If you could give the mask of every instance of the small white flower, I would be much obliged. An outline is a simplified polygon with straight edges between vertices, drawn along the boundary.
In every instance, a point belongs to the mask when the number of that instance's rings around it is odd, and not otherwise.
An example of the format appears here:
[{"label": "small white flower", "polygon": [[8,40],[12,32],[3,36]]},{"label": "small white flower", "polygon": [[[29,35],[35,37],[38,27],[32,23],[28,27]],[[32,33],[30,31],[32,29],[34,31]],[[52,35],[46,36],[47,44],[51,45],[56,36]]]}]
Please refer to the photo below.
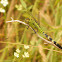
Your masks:
[{"label": "small white flower", "polygon": [[28,52],[24,52],[24,55],[21,55],[25,58],[26,57],[29,57],[29,53]]},{"label": "small white flower", "polygon": [[20,53],[20,50],[18,49],[15,51],[18,53]]},{"label": "small white flower", "polygon": [[25,57],[29,57],[29,53],[28,52],[24,52]]},{"label": "small white flower", "polygon": [[19,10],[22,10],[22,5],[15,5],[16,9],[17,7],[17,10],[21,11]]},{"label": "small white flower", "polygon": [[27,49],[30,47],[28,45],[24,45],[24,48]]},{"label": "small white flower", "polygon": [[4,13],[6,11],[4,9],[0,8],[0,12]]},{"label": "small white flower", "polygon": [[0,3],[4,5],[2,6],[7,6],[8,5],[8,1],[6,0],[1,0],[1,2]]},{"label": "small white flower", "polygon": [[14,51],[14,56],[18,58],[19,56],[19,54],[15,52]]}]

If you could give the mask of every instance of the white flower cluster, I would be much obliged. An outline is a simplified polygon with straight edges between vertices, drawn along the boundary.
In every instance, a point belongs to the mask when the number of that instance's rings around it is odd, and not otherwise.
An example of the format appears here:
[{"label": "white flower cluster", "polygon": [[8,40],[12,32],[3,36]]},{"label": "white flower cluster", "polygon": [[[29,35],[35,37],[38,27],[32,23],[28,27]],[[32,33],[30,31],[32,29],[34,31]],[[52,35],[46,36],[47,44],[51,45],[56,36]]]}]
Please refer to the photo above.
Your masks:
[{"label": "white flower cluster", "polygon": [[[23,58],[25,58],[29,57],[29,53],[28,52],[24,52],[23,56],[22,54]],[[28,45],[24,45],[24,48],[27,49],[30,47]]]},{"label": "white flower cluster", "polygon": [[15,53],[14,51],[14,56],[18,58],[19,56],[20,50],[18,48]]},{"label": "white flower cluster", "polygon": [[28,45],[24,45],[24,48],[27,49],[30,47]]},{"label": "white flower cluster", "polygon": [[8,0],[1,0],[1,2],[0,2],[4,7],[8,5]]},{"label": "white flower cluster", "polygon": [[[19,56],[20,50],[18,49],[17,48],[15,53],[14,51],[14,56],[18,58]],[[27,52],[23,52],[25,53],[21,56],[24,58],[25,58],[29,57],[29,53]],[[28,45],[24,45],[24,48],[27,49],[30,47]]]},{"label": "white flower cluster", "polygon": [[29,57],[29,53],[28,52],[24,52],[24,54],[22,55],[25,59],[25,57]]},{"label": "white flower cluster", "polygon": [[0,12],[4,13],[6,11],[2,8],[0,8]]},{"label": "white flower cluster", "polygon": [[[8,4],[8,0],[1,0],[0,2],[5,8]],[[1,8],[0,7],[0,12],[5,13],[5,9]]]},{"label": "white flower cluster", "polygon": [[19,56],[19,54],[15,52],[14,51],[14,56],[18,58]]}]

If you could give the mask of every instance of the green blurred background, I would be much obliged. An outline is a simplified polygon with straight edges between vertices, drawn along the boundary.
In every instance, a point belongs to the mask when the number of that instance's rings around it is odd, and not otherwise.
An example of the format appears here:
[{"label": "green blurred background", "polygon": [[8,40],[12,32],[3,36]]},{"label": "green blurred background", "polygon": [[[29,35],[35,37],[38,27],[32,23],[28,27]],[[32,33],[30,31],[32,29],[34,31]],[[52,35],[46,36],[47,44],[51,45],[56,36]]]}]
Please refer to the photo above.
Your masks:
[{"label": "green blurred background", "polygon": [[[34,17],[37,22],[40,26],[42,30],[43,31],[53,38],[55,41],[61,45],[62,45],[62,0],[8,0],[8,5],[5,7],[2,6],[0,2],[0,9],[1,7],[5,9],[5,13],[1,13],[0,11],[0,62],[62,62],[62,51],[55,47],[47,43],[44,42],[46,41],[44,41],[34,34],[33,29],[32,31],[29,27],[27,30],[27,26],[24,25],[16,22],[12,23],[6,23],[6,21],[11,21],[11,17],[15,20],[19,20],[25,22],[26,22],[26,20],[27,18],[32,19],[33,19],[32,16]],[[14,52],[15,52],[18,47],[21,50],[19,58],[14,57]],[[29,57],[27,58],[23,58],[22,55],[25,51],[29,52]],[[28,50],[26,50],[24,49],[24,45],[28,45],[30,46]],[[41,34],[39,35],[46,39],[49,40],[43,36],[42,33],[38,33]],[[33,25],[33,27],[37,27],[34,25]],[[34,29],[38,30],[36,28]]]}]

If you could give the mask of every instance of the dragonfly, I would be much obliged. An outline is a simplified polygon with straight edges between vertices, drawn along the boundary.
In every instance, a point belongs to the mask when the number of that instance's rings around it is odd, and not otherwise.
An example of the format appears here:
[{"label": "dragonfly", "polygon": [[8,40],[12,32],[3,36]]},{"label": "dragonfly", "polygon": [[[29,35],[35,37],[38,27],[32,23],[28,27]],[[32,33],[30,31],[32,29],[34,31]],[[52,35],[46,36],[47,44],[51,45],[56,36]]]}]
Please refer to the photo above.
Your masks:
[{"label": "dragonfly", "polygon": [[30,20],[29,18],[25,20],[28,20],[29,27],[30,25],[36,34],[35,28],[36,29],[37,28],[39,32],[43,34],[46,38],[55,44],[58,48],[62,49],[62,46],[59,44],[48,35],[44,32],[42,30],[34,17],[32,15],[32,18]]}]

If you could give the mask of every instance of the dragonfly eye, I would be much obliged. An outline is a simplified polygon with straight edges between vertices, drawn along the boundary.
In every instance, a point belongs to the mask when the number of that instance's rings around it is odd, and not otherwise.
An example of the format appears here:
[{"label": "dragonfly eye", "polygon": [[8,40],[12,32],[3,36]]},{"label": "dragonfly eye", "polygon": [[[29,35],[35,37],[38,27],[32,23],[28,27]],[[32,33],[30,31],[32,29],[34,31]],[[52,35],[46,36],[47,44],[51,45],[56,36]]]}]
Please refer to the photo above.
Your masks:
[{"label": "dragonfly eye", "polygon": [[29,20],[31,19],[27,18],[25,20],[26,23],[29,23]]}]

